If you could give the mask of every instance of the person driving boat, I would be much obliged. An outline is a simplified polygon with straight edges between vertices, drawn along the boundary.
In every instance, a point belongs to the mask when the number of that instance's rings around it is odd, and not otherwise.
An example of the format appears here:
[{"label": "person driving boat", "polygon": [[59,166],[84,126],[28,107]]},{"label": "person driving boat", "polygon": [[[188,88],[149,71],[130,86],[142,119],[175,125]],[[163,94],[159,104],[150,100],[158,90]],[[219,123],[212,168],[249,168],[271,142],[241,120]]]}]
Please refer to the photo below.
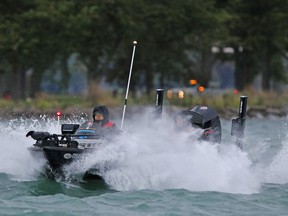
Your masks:
[{"label": "person driving boat", "polygon": [[203,130],[199,139],[202,140],[215,143],[220,143],[221,141],[221,124],[220,119],[216,110],[210,107],[204,106],[200,106],[198,105],[189,110],[182,110],[176,113],[174,117],[174,129],[179,132],[182,131],[192,131],[198,128],[199,129]]}]

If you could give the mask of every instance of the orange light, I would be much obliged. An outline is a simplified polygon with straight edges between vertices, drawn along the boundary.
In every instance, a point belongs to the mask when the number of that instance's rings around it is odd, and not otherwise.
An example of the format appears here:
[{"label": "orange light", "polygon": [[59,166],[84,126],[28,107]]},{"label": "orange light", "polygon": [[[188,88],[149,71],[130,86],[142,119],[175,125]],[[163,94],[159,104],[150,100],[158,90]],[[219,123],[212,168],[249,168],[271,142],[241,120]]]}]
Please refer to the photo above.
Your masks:
[{"label": "orange light", "polygon": [[59,110],[56,114],[59,118],[62,114]]},{"label": "orange light", "polygon": [[196,81],[198,80],[192,79],[190,80],[189,81],[190,85],[195,85],[199,82]]},{"label": "orange light", "polygon": [[199,86],[198,89],[199,92],[204,92],[205,88],[203,86]]}]

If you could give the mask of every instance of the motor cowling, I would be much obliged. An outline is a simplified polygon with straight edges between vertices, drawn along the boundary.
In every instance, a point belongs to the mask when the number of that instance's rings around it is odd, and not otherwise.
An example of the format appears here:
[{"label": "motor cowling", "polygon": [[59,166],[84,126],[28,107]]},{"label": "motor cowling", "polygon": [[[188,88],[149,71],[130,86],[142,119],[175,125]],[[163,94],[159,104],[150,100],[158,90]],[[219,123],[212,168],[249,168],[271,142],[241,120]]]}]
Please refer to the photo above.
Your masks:
[{"label": "motor cowling", "polygon": [[191,117],[190,121],[193,128],[193,126],[195,126],[199,127],[204,130],[201,136],[201,139],[207,141],[216,143],[220,143],[221,141],[221,124],[219,116],[216,110],[210,107],[204,106],[196,106],[189,110],[188,112]]}]

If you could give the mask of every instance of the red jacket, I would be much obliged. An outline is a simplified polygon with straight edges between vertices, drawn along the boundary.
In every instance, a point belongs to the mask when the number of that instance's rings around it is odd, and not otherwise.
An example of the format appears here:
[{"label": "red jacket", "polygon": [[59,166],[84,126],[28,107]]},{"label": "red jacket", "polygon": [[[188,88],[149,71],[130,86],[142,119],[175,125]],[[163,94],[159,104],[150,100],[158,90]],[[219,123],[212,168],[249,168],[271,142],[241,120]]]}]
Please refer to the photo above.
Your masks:
[{"label": "red jacket", "polygon": [[108,121],[107,123],[102,126],[102,128],[111,128],[115,127],[115,123]]}]

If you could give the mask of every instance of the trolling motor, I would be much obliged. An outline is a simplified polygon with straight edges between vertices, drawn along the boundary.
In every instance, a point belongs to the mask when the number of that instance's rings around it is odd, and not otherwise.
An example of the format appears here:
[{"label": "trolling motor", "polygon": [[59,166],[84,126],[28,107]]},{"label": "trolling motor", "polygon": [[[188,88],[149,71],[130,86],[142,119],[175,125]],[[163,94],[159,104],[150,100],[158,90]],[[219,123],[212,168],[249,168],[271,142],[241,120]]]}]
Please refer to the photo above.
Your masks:
[{"label": "trolling motor", "polygon": [[75,133],[78,128],[79,128],[79,124],[63,124],[62,123],[61,128],[62,135],[50,134],[49,132],[35,131],[30,131],[26,134],[26,138],[27,137],[31,136],[32,138],[33,139],[39,141],[43,140],[47,140],[51,138],[55,138],[55,140],[59,140],[56,138],[59,136],[65,137],[63,136],[68,137]]},{"label": "trolling motor", "polygon": [[236,146],[238,146],[242,151],[243,147],[243,140],[244,136],[245,124],[246,118],[245,120],[246,114],[247,103],[248,97],[246,96],[241,96],[240,99],[239,109],[238,114],[238,118],[234,119],[232,119],[231,134],[231,135],[236,137]]},{"label": "trolling motor", "polygon": [[46,140],[50,138],[51,136],[51,134],[47,132],[40,132],[34,131],[30,131],[26,134],[26,138],[27,137],[31,136],[33,139],[38,141],[42,140]]}]

